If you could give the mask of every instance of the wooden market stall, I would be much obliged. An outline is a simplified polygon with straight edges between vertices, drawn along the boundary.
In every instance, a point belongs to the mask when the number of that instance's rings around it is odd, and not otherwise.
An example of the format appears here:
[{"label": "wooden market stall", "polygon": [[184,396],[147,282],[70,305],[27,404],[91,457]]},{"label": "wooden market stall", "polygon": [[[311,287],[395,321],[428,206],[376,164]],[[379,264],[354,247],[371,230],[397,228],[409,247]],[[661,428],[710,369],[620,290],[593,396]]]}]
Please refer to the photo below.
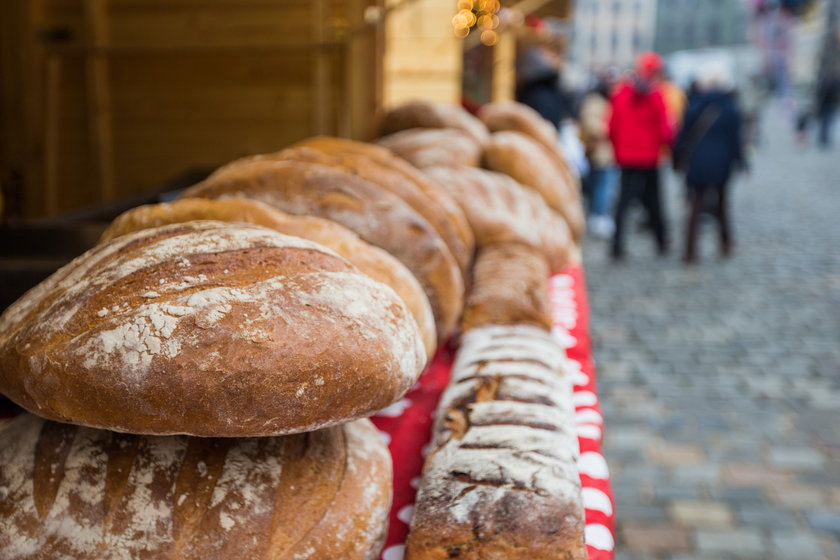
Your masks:
[{"label": "wooden market stall", "polygon": [[27,218],[50,215],[155,189],[191,172],[199,173],[241,155],[274,150],[315,133],[359,137],[367,136],[381,93],[382,5],[373,0],[10,0],[0,3],[0,74],[4,76],[0,133],[2,177],[10,213]]},{"label": "wooden market stall", "polygon": [[[42,218],[189,183],[220,164],[243,155],[275,150],[308,136],[326,134],[369,140],[378,109],[418,98],[456,103],[462,101],[464,51],[486,49],[487,100],[510,99],[513,93],[516,32],[503,29],[493,47],[478,44],[476,32],[465,40],[454,35],[451,21],[462,3],[454,0],[6,0],[0,3],[0,154],[1,216],[14,219]],[[518,13],[567,17],[570,0],[512,0],[501,2],[473,2],[477,9],[509,8]]]}]

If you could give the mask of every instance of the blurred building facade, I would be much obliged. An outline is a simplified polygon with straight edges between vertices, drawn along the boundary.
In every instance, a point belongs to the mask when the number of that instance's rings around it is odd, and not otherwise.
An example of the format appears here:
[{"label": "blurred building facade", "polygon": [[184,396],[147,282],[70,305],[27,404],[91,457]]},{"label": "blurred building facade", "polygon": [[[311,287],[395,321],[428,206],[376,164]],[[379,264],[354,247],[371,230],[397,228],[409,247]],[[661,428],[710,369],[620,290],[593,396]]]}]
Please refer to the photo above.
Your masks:
[{"label": "blurred building facade", "polygon": [[575,3],[574,35],[571,53],[572,62],[577,68],[590,70],[613,66],[624,68],[630,67],[638,54],[654,48],[657,0],[589,0]]},{"label": "blurred building facade", "polygon": [[742,0],[705,0],[701,2],[694,0],[660,0],[656,5],[654,49],[663,55],[676,51],[712,47],[743,45],[748,42],[749,12],[747,4]]}]

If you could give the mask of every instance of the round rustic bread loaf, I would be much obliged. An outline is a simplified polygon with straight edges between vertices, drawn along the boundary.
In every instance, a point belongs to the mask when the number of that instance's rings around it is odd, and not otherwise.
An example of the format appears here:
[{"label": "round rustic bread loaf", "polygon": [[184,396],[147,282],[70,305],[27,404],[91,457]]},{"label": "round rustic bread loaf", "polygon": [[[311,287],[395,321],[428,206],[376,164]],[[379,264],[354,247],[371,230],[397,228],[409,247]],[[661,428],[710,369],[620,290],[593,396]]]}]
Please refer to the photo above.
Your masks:
[{"label": "round rustic bread loaf", "polygon": [[482,122],[459,105],[438,102],[424,101],[412,101],[387,110],[382,117],[379,129],[381,136],[413,128],[454,128],[463,131],[472,137],[482,146],[488,138],[488,130]]},{"label": "round rustic bread loaf", "polygon": [[284,160],[279,161],[267,159],[250,161],[221,170],[185,192],[184,197],[215,198],[243,197],[259,200],[291,214],[320,216],[337,222],[354,231],[364,240],[389,252],[409,268],[425,290],[434,313],[439,340],[445,340],[455,327],[463,306],[464,282],[458,264],[435,229],[401,198],[353,174],[314,163]]},{"label": "round rustic bread loaf", "polygon": [[[283,150],[275,153],[255,155],[233,161],[219,169],[219,173],[244,165],[262,161],[294,161],[318,164],[357,176],[399,197],[428,222],[435,230],[444,242],[447,249],[457,261],[463,275],[467,274],[474,249],[472,236],[465,240],[458,229],[459,220],[467,224],[462,214],[458,219],[453,219],[449,212],[434,198],[426,195],[417,183],[401,172],[366,155],[354,152],[337,149],[334,143],[324,143],[323,149],[304,145]],[[392,160],[397,158],[383,150]],[[351,141],[338,140],[342,143]]]},{"label": "round rustic bread loaf", "polygon": [[416,167],[421,169],[438,166],[450,167],[463,165],[476,167],[480,165],[482,153],[482,147],[469,135],[457,129],[431,129],[418,128],[400,131],[378,139],[377,143],[393,152]]},{"label": "round rustic bread loaf", "polygon": [[208,221],[196,221],[150,229],[119,237],[80,256],[11,305],[0,318],[0,391],[24,408],[49,419],[139,434],[187,434],[205,436],[244,436],[275,435],[308,431],[371,414],[397,400],[416,380],[426,360],[418,328],[402,301],[390,288],[365,276],[347,261],[321,245],[256,226]]},{"label": "round rustic bread loaf", "polygon": [[484,162],[488,169],[509,175],[520,183],[538,192],[550,207],[558,211],[566,221],[575,239],[579,240],[584,232],[585,222],[578,182],[569,172],[560,155],[545,148],[536,141],[524,134],[513,131],[505,131],[492,134],[485,147]]},{"label": "round rustic bread loaf", "polygon": [[[331,155],[363,157],[367,160],[373,160],[380,168],[374,168],[374,173],[364,174],[365,167],[360,168],[352,159],[348,161],[356,173],[371,181],[384,181],[386,186],[395,185],[388,189],[397,194],[411,190],[419,192],[434,209],[432,224],[437,229],[449,246],[464,271],[468,271],[474,249],[474,241],[471,230],[459,206],[447,191],[426,177],[421,171],[387,149],[373,144],[326,136],[317,136],[300,142],[296,147],[305,147]],[[400,185],[406,182],[410,184],[397,189]],[[417,195],[405,198],[411,204],[410,199]]]},{"label": "round rustic bread loaf", "polygon": [[461,205],[473,229],[479,249],[499,244],[515,243],[529,246],[542,253],[553,271],[558,271],[569,261],[573,245],[568,226],[558,213],[554,212],[534,190],[525,187],[507,175],[465,166],[428,168],[427,175],[446,187]]},{"label": "round rustic bread loaf", "polygon": [[328,558],[371,560],[378,557],[385,536],[391,497],[391,458],[378,433],[367,419],[306,434],[260,438],[196,438],[185,436],[137,436],[56,423],[27,414],[13,420],[0,430],[0,558],[6,560],[67,559],[80,560],[121,560],[126,558],[200,560],[320,560]]},{"label": "round rustic bread loaf", "polygon": [[540,115],[536,110],[519,102],[508,101],[484,104],[478,111],[477,116],[491,132],[508,131],[515,131],[523,133],[542,144],[546,148],[553,151],[558,151],[558,132],[554,125]]},{"label": "round rustic bread loaf", "polygon": [[242,198],[219,200],[197,199],[183,199],[170,203],[141,206],[128,211],[117,217],[102,235],[101,242],[139,230],[195,220],[213,220],[250,223],[270,228],[284,234],[303,238],[326,246],[345,258],[370,277],[389,286],[402,298],[418,325],[428,356],[433,355],[436,349],[436,334],[432,309],[422,287],[409,270],[397,259],[385,251],[361,240],[355,233],[335,222],[317,217],[290,215],[261,202]]}]

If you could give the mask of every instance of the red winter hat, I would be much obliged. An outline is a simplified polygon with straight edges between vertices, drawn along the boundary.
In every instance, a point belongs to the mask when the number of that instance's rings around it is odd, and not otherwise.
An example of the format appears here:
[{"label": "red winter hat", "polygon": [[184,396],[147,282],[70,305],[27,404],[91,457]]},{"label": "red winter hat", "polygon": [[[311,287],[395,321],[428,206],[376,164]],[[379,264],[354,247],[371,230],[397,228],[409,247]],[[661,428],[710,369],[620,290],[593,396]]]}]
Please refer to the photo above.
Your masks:
[{"label": "red winter hat", "polygon": [[663,71],[663,63],[661,58],[656,52],[643,52],[637,57],[636,64],[636,73],[642,78],[649,79],[655,77]]}]

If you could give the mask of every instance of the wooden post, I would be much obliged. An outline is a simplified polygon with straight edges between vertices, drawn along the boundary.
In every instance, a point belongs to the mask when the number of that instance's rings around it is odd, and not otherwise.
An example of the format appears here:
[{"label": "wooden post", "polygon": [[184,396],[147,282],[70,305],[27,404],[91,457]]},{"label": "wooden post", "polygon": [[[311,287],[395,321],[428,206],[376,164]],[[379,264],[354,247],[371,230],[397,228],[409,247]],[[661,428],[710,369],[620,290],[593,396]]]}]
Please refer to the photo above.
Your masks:
[{"label": "wooden post", "polygon": [[329,134],[330,96],[330,67],[329,52],[325,46],[327,38],[327,13],[325,0],[313,0],[312,5],[312,19],[314,68],[312,85],[314,102],[313,115],[313,129],[315,134]]},{"label": "wooden post", "polygon": [[61,62],[60,55],[54,52],[49,52],[46,56],[45,69],[44,118],[43,122],[44,152],[44,209],[47,215],[53,215],[59,211],[59,166],[60,138]]},{"label": "wooden post", "polygon": [[90,130],[90,146],[100,197],[103,201],[113,199],[115,195],[113,154],[114,150],[109,76],[107,56],[104,51],[109,42],[108,17],[108,0],[85,0],[86,52],[85,68],[86,72],[86,88]]},{"label": "wooden post", "polygon": [[492,94],[491,99],[495,102],[515,100],[515,77],[516,39],[513,30],[502,30],[499,35],[499,39],[493,50]]}]

